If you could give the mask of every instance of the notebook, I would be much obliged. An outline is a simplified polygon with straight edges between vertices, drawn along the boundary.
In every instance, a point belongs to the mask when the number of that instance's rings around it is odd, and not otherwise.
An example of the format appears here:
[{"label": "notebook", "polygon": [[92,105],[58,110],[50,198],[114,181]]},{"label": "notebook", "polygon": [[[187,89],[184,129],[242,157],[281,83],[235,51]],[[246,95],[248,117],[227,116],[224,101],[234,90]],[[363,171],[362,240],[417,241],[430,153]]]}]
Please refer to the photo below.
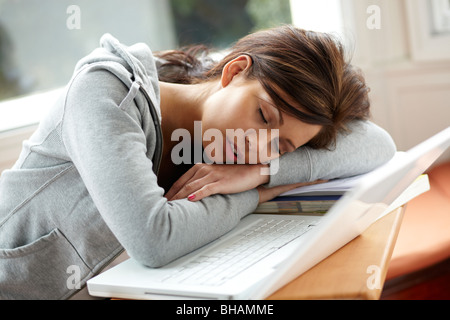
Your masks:
[{"label": "notebook", "polygon": [[321,215],[311,214],[251,214],[242,219],[236,228],[213,242],[186,255],[161,268],[147,268],[131,258],[87,281],[88,293],[94,296],[139,299],[261,299],[268,296],[325,258],[360,234],[382,215],[394,202],[450,145],[450,127],[404,153],[403,157],[397,158],[368,174],[338,200],[326,213]]}]

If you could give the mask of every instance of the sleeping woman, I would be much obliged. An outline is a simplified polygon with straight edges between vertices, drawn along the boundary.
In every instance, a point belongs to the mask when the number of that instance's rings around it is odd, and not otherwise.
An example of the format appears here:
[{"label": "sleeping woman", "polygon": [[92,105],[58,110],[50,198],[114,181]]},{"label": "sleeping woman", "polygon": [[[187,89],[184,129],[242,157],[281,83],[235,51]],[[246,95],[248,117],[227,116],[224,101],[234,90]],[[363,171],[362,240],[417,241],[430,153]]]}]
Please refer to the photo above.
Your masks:
[{"label": "sleeping woman", "polygon": [[[191,51],[170,51],[153,54],[144,43],[126,47],[108,34],[101,37],[101,46],[78,63],[73,76],[62,95],[29,140],[24,142],[22,153],[12,169],[4,171],[0,179],[0,299],[67,299],[85,286],[87,280],[100,272],[125,250],[129,256],[148,267],[159,267],[225,234],[261,203],[302,184],[365,173],[388,161],[395,154],[395,145],[388,134],[370,121],[368,90],[363,77],[347,60],[342,45],[330,35],[283,26],[254,33],[239,40],[219,62],[200,58]],[[77,272],[77,283],[69,282],[72,270]],[[194,159],[180,163],[180,158],[187,159],[189,148]],[[181,141],[179,132],[190,137]],[[244,133],[238,139],[234,132]]]}]

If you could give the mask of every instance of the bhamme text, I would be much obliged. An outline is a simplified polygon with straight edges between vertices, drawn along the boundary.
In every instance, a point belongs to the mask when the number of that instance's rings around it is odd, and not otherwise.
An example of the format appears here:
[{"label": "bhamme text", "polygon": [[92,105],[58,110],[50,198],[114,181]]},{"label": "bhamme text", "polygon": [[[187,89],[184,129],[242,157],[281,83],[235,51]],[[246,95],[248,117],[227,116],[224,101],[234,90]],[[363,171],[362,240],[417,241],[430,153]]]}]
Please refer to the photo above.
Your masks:
[{"label": "bhamme text", "polygon": [[203,315],[203,317],[207,317],[211,313],[219,313],[223,315],[241,315],[239,314],[245,315],[252,314],[269,315],[273,315],[273,305],[238,305],[226,304],[220,305],[220,309],[208,306],[198,307],[187,306],[186,304],[182,304],[184,305],[177,308],[176,314],[181,315]]}]

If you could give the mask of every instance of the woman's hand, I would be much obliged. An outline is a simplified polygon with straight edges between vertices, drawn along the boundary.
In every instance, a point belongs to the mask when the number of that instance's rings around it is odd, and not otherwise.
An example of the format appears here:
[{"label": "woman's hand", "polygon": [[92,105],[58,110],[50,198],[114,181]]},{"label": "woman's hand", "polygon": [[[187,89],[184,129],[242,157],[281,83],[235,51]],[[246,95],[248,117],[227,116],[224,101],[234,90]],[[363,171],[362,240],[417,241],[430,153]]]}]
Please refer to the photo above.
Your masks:
[{"label": "woman's hand", "polygon": [[201,163],[195,165],[174,183],[170,190],[166,193],[165,197],[170,200],[182,199],[187,197],[190,201],[197,201],[214,194],[229,194],[241,192],[253,189],[269,181],[269,176],[261,174],[261,169],[269,166],[268,165],[260,164],[251,165],[247,164],[205,164]]},{"label": "woman's hand", "polygon": [[168,200],[175,200],[187,197],[190,201],[198,201],[208,196],[215,194],[229,194],[241,192],[256,188],[259,193],[259,203],[266,202],[287,191],[303,186],[326,182],[322,180],[266,188],[261,185],[269,182],[269,176],[261,174],[261,169],[269,167],[266,165],[242,165],[196,164],[174,183],[165,196]]}]

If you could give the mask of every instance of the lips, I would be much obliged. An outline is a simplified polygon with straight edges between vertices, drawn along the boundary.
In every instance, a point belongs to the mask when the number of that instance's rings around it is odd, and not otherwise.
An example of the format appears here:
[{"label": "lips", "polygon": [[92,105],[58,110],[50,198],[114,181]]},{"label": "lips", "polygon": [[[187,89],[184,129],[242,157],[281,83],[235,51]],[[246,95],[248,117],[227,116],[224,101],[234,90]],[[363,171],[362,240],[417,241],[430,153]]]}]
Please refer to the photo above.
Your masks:
[{"label": "lips", "polygon": [[230,142],[227,137],[226,142],[226,156],[228,161],[233,161],[231,162],[236,163],[237,162],[239,153],[235,144]]}]

